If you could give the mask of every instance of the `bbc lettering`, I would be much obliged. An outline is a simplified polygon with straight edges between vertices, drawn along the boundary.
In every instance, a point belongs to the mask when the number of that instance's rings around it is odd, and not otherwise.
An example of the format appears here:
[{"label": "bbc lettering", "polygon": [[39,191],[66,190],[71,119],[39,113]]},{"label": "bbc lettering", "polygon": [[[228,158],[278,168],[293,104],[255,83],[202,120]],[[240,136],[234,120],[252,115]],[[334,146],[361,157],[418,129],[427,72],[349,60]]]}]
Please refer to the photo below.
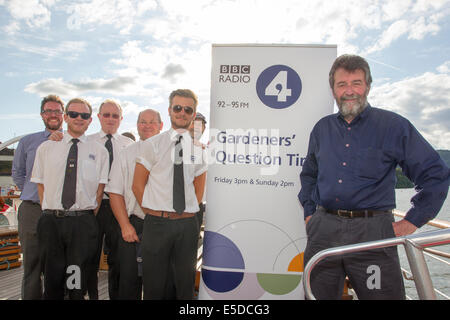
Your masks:
[{"label": "bbc lettering", "polygon": [[250,82],[250,65],[220,65],[220,69],[219,82],[230,83],[246,83]]},{"label": "bbc lettering", "polygon": [[220,65],[220,73],[243,74],[250,74],[250,65]]}]

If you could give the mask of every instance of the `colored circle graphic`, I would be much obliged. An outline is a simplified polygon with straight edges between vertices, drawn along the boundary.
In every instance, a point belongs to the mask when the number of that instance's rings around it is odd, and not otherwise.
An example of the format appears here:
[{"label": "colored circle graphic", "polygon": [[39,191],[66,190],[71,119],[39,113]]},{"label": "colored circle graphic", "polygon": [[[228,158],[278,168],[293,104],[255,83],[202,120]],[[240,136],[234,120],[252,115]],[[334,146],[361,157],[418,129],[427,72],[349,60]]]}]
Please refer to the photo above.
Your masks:
[{"label": "colored circle graphic", "polygon": [[229,239],[221,234],[209,231],[206,231],[204,236],[203,257],[203,265],[207,267],[222,268],[236,269],[236,273],[234,270],[232,272],[216,271],[204,269],[202,271],[202,277],[207,287],[217,292],[226,292],[235,289],[242,281],[244,274],[242,271],[245,267],[244,261],[241,253],[237,246]]},{"label": "colored circle graphic", "polygon": [[276,109],[283,109],[288,107],[295,103],[300,96],[302,89],[302,82],[297,72],[291,68],[285,65],[274,65],[264,70],[259,76],[256,82],[256,89],[259,99],[268,107]]},{"label": "colored circle graphic", "polygon": [[[204,288],[210,297],[214,299],[260,299],[266,292],[275,295],[284,295],[290,293],[298,287],[302,277],[299,273],[303,271],[303,252],[298,253],[296,244],[291,240],[284,245],[278,253],[273,264],[273,269],[278,269],[280,273],[275,272],[263,273],[245,272],[245,263],[241,250],[236,243],[226,236],[217,232],[206,231],[204,240],[202,277]],[[238,229],[237,225],[252,223],[254,229],[259,229],[264,226],[276,229],[273,225],[262,221],[238,221],[233,224],[233,230]],[[294,251],[297,251],[297,255],[291,256]],[[284,268],[279,269],[284,263]],[[257,234],[265,234],[260,232]]]},{"label": "colored circle graphic", "polygon": [[275,295],[282,295],[287,294],[294,290],[299,284],[301,279],[301,275],[293,274],[295,275],[285,274],[274,274],[258,273],[257,275],[258,281],[262,288],[268,292]]}]

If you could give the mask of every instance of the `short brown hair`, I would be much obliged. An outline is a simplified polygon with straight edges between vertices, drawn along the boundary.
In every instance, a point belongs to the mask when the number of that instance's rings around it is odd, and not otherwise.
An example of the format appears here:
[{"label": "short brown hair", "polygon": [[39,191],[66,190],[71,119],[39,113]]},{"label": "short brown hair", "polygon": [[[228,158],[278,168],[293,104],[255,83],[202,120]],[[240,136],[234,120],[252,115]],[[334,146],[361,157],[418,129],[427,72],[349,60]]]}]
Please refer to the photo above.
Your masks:
[{"label": "short brown hair", "polygon": [[329,73],[329,83],[332,91],[334,87],[334,75],[337,69],[342,68],[349,72],[353,72],[357,70],[362,70],[365,74],[365,78],[366,84],[370,87],[372,82],[372,78],[369,65],[365,59],[357,55],[344,54],[337,58],[333,64]]},{"label": "short brown hair", "polygon": [[192,90],[188,89],[179,89],[172,91],[172,92],[169,97],[169,108],[172,104],[172,101],[175,96],[179,96],[187,98],[190,98],[194,100],[194,106],[195,111],[198,103],[198,99],[197,96]]},{"label": "short brown hair", "polygon": [[56,95],[52,94],[50,94],[43,98],[43,99],[41,102],[41,110],[40,108],[41,113],[44,111],[44,107],[47,102],[56,102],[60,104],[61,105],[61,109],[64,109],[64,103],[60,97]]},{"label": "short brown hair", "polygon": [[67,103],[65,109],[65,111],[66,115],[68,111],[68,107],[69,107],[71,103],[82,103],[86,105],[89,109],[90,112],[89,112],[92,116],[92,108],[89,102],[86,100],[82,98],[73,98]]}]

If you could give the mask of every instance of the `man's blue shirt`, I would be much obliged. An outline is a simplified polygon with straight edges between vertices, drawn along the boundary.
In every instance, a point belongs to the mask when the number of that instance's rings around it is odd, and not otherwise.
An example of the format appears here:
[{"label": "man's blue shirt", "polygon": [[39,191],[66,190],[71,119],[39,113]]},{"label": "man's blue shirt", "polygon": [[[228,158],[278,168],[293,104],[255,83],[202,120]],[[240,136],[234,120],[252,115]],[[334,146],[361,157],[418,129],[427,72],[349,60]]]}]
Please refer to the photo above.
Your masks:
[{"label": "man's blue shirt", "polygon": [[387,210],[395,208],[395,188],[396,180],[395,169],[399,164],[405,175],[413,182],[418,192],[412,199],[412,208],[407,212],[406,219],[418,227],[435,217],[441,208],[448,192],[450,177],[450,170],[437,153],[408,120],[395,113],[369,106],[349,124],[343,118],[339,113],[324,117],[316,124],[311,132],[307,155],[300,177],[302,187],[298,196],[304,208],[305,218],[315,212],[317,205],[330,209],[362,210],[360,209]]},{"label": "man's blue shirt", "polygon": [[12,167],[12,176],[13,180],[17,186],[22,192],[20,198],[22,200],[28,200],[39,203],[40,202],[37,190],[37,184],[30,182],[34,162],[37,148],[42,143],[47,140],[51,133],[47,130],[27,135],[20,140],[17,148],[15,151]]}]

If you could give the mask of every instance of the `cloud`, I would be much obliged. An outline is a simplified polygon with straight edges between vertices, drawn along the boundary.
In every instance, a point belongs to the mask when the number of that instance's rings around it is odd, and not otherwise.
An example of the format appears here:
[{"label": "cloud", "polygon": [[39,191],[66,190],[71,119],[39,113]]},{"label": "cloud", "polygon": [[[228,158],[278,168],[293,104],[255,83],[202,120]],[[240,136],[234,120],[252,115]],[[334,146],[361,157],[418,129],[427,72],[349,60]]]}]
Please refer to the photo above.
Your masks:
[{"label": "cloud", "polygon": [[[381,29],[384,30],[375,42],[376,43],[365,50],[367,54],[382,50],[388,47],[395,41],[403,36],[407,36],[408,40],[421,40],[428,35],[436,35],[441,29],[441,23],[446,20],[450,13],[448,5],[449,0],[425,1],[421,0],[414,2],[410,0],[403,0],[401,1],[386,1],[382,6],[382,20]],[[373,30],[378,28],[369,28]]]},{"label": "cloud", "polygon": [[378,41],[371,47],[367,51],[368,55],[373,52],[382,50],[390,45],[394,41],[409,31],[409,25],[408,21],[404,20],[398,20],[390,25],[382,34]]},{"label": "cloud", "polygon": [[25,88],[24,91],[31,93],[35,93],[44,96],[51,93],[70,98],[77,96],[85,95],[90,92],[104,93],[118,95],[126,95],[128,86],[134,85],[134,79],[126,77],[116,77],[118,78],[106,79],[92,79],[76,82],[68,82],[60,78],[51,78],[28,84]]},{"label": "cloud", "polygon": [[427,72],[419,76],[408,78],[400,81],[389,83],[372,88],[369,96],[369,100],[374,107],[378,107],[396,112],[410,120],[415,126],[435,148],[448,149],[450,138],[450,73],[437,73]]},{"label": "cloud", "polygon": [[41,46],[34,45],[20,41],[18,41],[11,45],[16,47],[19,51],[40,55],[48,58],[61,57],[68,60],[72,60],[78,58],[79,54],[85,51],[87,46],[87,43],[83,41],[62,41],[61,43],[44,45],[39,45]]},{"label": "cloud", "polygon": [[6,2],[5,6],[13,19],[18,20],[24,21],[29,27],[42,27],[48,25],[50,22],[51,17],[51,13],[48,7],[54,3],[52,1],[26,0],[28,1],[18,0],[11,0]]},{"label": "cloud", "polygon": [[165,78],[170,80],[171,82],[175,82],[176,78],[177,75],[186,73],[182,65],[178,64],[169,63],[166,67],[162,76],[162,78]]},{"label": "cloud", "polygon": [[91,27],[95,27],[99,25],[110,25],[115,29],[119,29],[121,34],[129,34],[134,25],[137,18],[144,15],[146,12],[151,11],[157,8],[157,2],[153,0],[138,1],[138,0],[131,1],[127,0],[94,0],[89,2],[70,4],[66,6],[64,10],[69,14],[69,18],[67,22],[67,28],[70,30],[79,30],[84,26]]},{"label": "cloud", "polygon": [[437,71],[441,73],[450,73],[450,61],[446,61],[446,62],[438,67],[437,66]]}]

